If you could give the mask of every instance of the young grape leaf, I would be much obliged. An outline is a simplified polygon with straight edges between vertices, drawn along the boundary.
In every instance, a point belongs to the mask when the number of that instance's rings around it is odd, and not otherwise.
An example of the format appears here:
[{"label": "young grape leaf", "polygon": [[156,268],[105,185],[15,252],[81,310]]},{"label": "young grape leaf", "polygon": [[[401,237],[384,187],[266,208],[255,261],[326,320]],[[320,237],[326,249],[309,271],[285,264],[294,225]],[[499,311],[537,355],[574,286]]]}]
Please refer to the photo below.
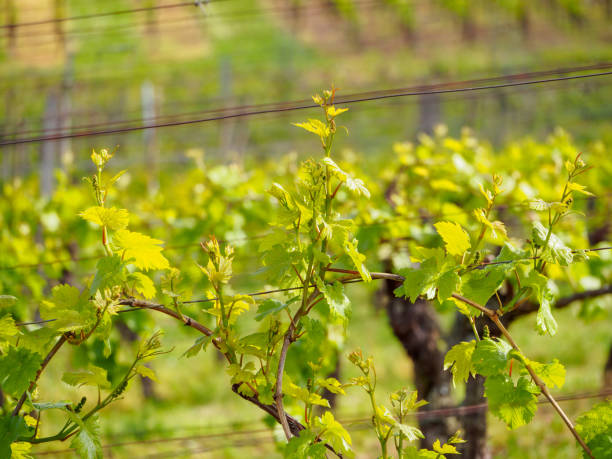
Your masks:
[{"label": "young grape leaf", "polygon": [[529,423],[532,419],[537,409],[537,394],[539,394],[539,389],[531,381],[524,377],[519,377],[516,387],[510,378],[506,375],[495,375],[487,378],[485,382],[485,394],[488,399],[491,412],[505,422],[510,429],[513,429]]},{"label": "young grape leaf", "polygon": [[471,247],[469,236],[465,230],[458,224],[454,222],[444,221],[433,224],[438,233],[444,241],[446,249],[449,254],[461,256]]},{"label": "young grape leaf", "polygon": [[366,256],[360,253],[357,248],[358,242],[355,238],[351,241],[347,240],[344,243],[344,250],[347,255],[349,255],[362,278],[366,282],[370,282],[372,279],[370,274],[365,264]]},{"label": "young grape leaf", "polygon": [[16,398],[20,397],[34,379],[42,361],[42,356],[23,347],[17,347],[10,345],[3,355],[0,356],[0,386],[4,392]]},{"label": "young grape leaf", "polygon": [[552,306],[554,298],[551,288],[549,285],[549,279],[543,275],[535,271],[531,271],[525,282],[525,285],[533,289],[540,306],[536,316],[536,329],[539,334],[553,336],[556,334],[558,327],[557,323],[552,314]]},{"label": "young grape leaf", "polygon": [[143,364],[138,364],[134,369],[134,371],[143,377],[145,377],[153,381],[157,381],[157,377],[155,371],[151,368]]},{"label": "young grape leaf", "polygon": [[77,288],[66,284],[61,284],[56,286],[52,290],[50,300],[43,300],[40,309],[40,314],[43,319],[55,319],[48,325],[59,331],[76,331],[87,327],[93,324],[96,320],[96,308],[89,300],[89,293],[86,289],[81,293]]},{"label": "young grape leaf", "polygon": [[456,447],[450,444],[446,443],[443,446],[438,438],[436,440],[432,446],[432,448],[436,453],[441,454],[461,454],[457,451]]},{"label": "young grape leaf", "polygon": [[594,194],[586,190],[586,186],[573,182],[567,182],[567,187],[569,190],[578,192],[588,196],[594,196]]},{"label": "young grape leaf", "polygon": [[78,434],[74,436],[70,446],[75,449],[82,459],[103,459],[103,452],[100,437],[100,429],[97,415],[93,415],[84,421],[75,414],[69,411],[68,412],[71,419],[78,425],[80,429]]},{"label": "young grape leaf", "polygon": [[340,423],[336,421],[333,415],[330,411],[326,411],[321,417],[315,417],[315,424],[322,429],[320,436],[337,451],[341,452],[348,457],[354,457],[351,447],[352,443],[350,435]]},{"label": "young grape leaf", "polygon": [[425,295],[430,300],[435,293],[435,286],[434,282],[438,272],[437,259],[433,257],[423,261],[418,269],[412,268],[406,268],[399,271],[400,276],[401,274],[405,279],[402,286],[396,289],[394,293],[398,296],[403,296],[408,297],[413,304],[421,294]]},{"label": "young grape leaf", "polygon": [[15,322],[12,316],[6,315],[0,319],[0,339],[7,339],[12,337],[20,333],[19,329],[15,326]]},{"label": "young grape leaf", "polygon": [[490,298],[494,295],[505,279],[507,267],[503,265],[496,265],[487,268],[474,270],[463,276],[461,288],[463,296],[481,305],[485,306]]},{"label": "young grape leaf", "polygon": [[197,338],[193,345],[183,353],[182,357],[183,356],[188,358],[196,356],[201,350],[205,351],[207,347],[212,341],[212,336],[202,336]]},{"label": "young grape leaf", "polygon": [[125,280],[125,274],[124,270],[125,264],[118,255],[113,255],[113,256],[101,258],[97,263],[95,276],[91,284],[90,291],[93,296],[96,291],[114,287],[116,285],[121,285]]},{"label": "young grape leaf", "polygon": [[160,245],[163,244],[163,241],[155,239],[143,234],[122,229],[116,232],[114,238],[114,242],[120,249],[123,253],[123,258],[127,260],[133,260],[134,265],[140,269],[146,270],[153,269],[165,269],[169,267],[168,261],[161,253],[163,249]]},{"label": "young grape leaf", "polygon": [[118,209],[114,207],[110,208],[106,208],[98,206],[94,206],[87,209],[79,214],[85,220],[92,222],[101,226],[105,226],[112,230],[118,230],[126,228],[129,222],[129,212],[125,209]]},{"label": "young grape leaf", "polygon": [[485,338],[477,342],[472,358],[472,362],[477,373],[486,376],[492,376],[500,373],[505,370],[509,362],[509,354],[512,348],[508,343],[500,339],[493,339]]},{"label": "young grape leaf", "polygon": [[320,442],[315,442],[316,437],[315,433],[307,429],[299,431],[299,435],[291,438],[285,447],[284,452],[284,457],[288,459],[326,459],[326,450],[324,444]]},{"label": "young grape leaf", "polygon": [[474,375],[475,371],[472,364],[472,358],[476,345],[476,341],[472,340],[473,341],[459,343],[451,348],[447,353],[444,360],[444,370],[448,370],[450,368],[453,375],[453,386],[458,381],[466,382],[470,374]]},{"label": "young grape leaf", "polygon": [[[577,431],[587,444],[596,459],[608,459],[612,458],[612,401],[607,401],[596,405],[588,411],[577,418],[575,427]],[[583,455],[585,459],[590,458],[583,450]]]},{"label": "young grape leaf", "polygon": [[107,378],[107,371],[104,369],[93,365],[89,365],[88,370],[79,372],[66,372],[62,377],[62,381],[72,386],[84,386],[82,385],[98,387],[104,389],[110,387],[110,383]]},{"label": "young grape leaf", "polygon": [[331,377],[324,379],[320,379],[316,382],[320,387],[324,387],[328,391],[331,393],[344,395],[345,393],[341,383],[336,379]]},{"label": "young grape leaf", "polygon": [[541,255],[542,259],[550,263],[558,264],[562,266],[568,266],[573,260],[573,255],[572,250],[563,243],[560,238],[553,233],[550,234],[547,244],[546,243],[546,239],[548,234],[548,229],[544,227],[540,222],[534,222],[532,229],[532,234],[533,242],[538,245],[543,247],[547,245]]},{"label": "young grape leaf", "polygon": [[267,299],[260,304],[254,319],[259,322],[269,315],[276,314],[284,309],[289,306],[289,303],[284,303],[274,299]]},{"label": "young grape leaf", "polygon": [[437,296],[439,301],[442,302],[450,297],[454,292],[458,291],[461,283],[461,278],[454,269],[452,269],[442,274],[437,280],[436,284],[438,288]]},{"label": "young grape leaf", "polygon": [[556,358],[551,363],[545,364],[530,360],[528,360],[528,363],[540,379],[549,387],[556,387],[560,388],[564,385],[566,373],[565,367]]},{"label": "young grape leaf", "polygon": [[12,416],[10,413],[0,418],[0,457],[5,458],[11,458],[12,444],[18,437],[28,435],[28,427],[23,417],[21,416]]},{"label": "young grape leaf", "polygon": [[413,426],[407,425],[408,424],[397,423],[396,425],[399,430],[404,437],[409,441],[415,441],[419,439],[425,438],[421,430]]},{"label": "young grape leaf", "polygon": [[344,285],[340,282],[335,282],[332,284],[325,284],[319,278],[317,281],[317,286],[321,292],[322,292],[329,307],[332,317],[338,318],[347,319],[350,314],[350,301],[344,292]]},{"label": "young grape leaf", "polygon": [[141,272],[136,272],[129,274],[129,280],[133,282],[134,289],[141,295],[146,299],[150,299],[156,297],[156,290],[155,286],[153,282],[148,276]]}]

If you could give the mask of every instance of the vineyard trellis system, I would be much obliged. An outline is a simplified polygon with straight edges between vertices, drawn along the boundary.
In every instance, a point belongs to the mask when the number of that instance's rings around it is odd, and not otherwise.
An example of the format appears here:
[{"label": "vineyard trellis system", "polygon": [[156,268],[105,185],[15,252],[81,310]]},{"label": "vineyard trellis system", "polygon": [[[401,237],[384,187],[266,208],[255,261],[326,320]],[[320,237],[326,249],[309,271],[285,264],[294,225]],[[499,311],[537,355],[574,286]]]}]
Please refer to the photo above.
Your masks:
[{"label": "vineyard trellis system", "polygon": [[[258,105],[252,106],[254,110],[231,112],[237,109],[221,109],[216,112],[231,111],[230,113],[204,118],[164,122],[102,130],[93,130],[81,132],[75,132],[44,136],[6,140],[0,141],[0,147],[5,146],[84,137],[89,137],[169,127],[174,127],[235,118],[293,111],[316,108],[317,104],[295,101],[282,103]],[[444,89],[416,90],[417,91],[386,90],[379,94],[370,91],[367,96],[355,95],[348,95],[338,102],[347,105],[358,103],[404,97],[440,94],[459,93],[487,90],[492,90],[505,88],[583,79],[588,78],[611,76],[611,71],[579,75],[533,80],[502,83],[490,85],[475,86]],[[518,75],[505,75],[505,79],[522,78]],[[445,86],[462,84],[460,82],[444,83]],[[13,136],[9,133],[5,137]]]},{"label": "vineyard trellis system", "polygon": [[[222,247],[214,237],[200,246],[208,256],[208,264],[199,268],[209,284],[207,299],[193,300],[179,289],[179,274],[162,254],[161,241],[128,229],[129,211],[107,206],[108,191],[122,174],[107,178],[105,168],[114,153],[104,150],[90,155],[97,172],[88,178],[97,204],[82,211],[80,217],[100,227],[100,241],[106,255],[98,262],[95,274],[83,291],[67,284],[56,285],[41,306],[41,317],[52,336],[37,353],[7,341],[7,353],[0,357],[0,366],[23,364],[23,374],[10,374],[1,382],[11,396],[11,414],[0,418],[2,424],[11,426],[8,444],[0,447],[30,449],[33,444],[72,439],[72,445],[81,456],[98,457],[103,449],[97,430],[98,412],[120,398],[133,377],[154,375],[144,362],[164,353],[157,332],[140,346],[132,365],[114,387],[100,369],[62,378],[75,384],[91,384],[108,390],[108,395],[84,407],[86,402],[33,402],[32,395],[46,366],[68,344],[79,346],[91,338],[109,340],[113,315],[132,310],[146,310],[166,315],[203,335],[184,354],[192,358],[212,344],[227,360],[232,392],[274,418],[281,426],[287,442],[286,457],[324,456],[328,452],[342,458],[353,456],[350,435],[329,409],[318,416],[315,406],[329,406],[320,395],[323,389],[342,395],[352,385],[365,390],[372,408],[371,423],[384,458],[389,457],[391,440],[400,458],[408,452],[436,457],[457,453],[456,445],[465,442],[457,434],[439,439],[421,450],[408,444],[425,436],[406,421],[423,405],[416,393],[403,389],[391,394],[391,410],[375,401],[377,378],[373,360],[357,350],[348,357],[360,375],[343,384],[333,377],[319,378],[316,374],[322,364],[310,362],[311,380],[291,379],[287,363],[299,340],[313,356],[322,351],[316,346],[328,346],[327,327],[347,325],[350,302],[344,291],[345,284],[377,280],[396,283],[395,296],[415,302],[421,299],[449,303],[471,323],[474,339],[453,345],[444,360],[444,369],[450,369],[454,382],[464,382],[476,374],[485,377],[486,407],[513,429],[532,421],[542,394],[556,411],[587,457],[595,457],[597,428],[580,418],[574,426],[549,389],[563,386],[566,369],[557,361],[542,363],[525,356],[501,319],[521,307],[537,313],[536,328],[540,334],[554,336],[558,326],[552,314],[556,299],[546,266],[566,266],[587,261],[587,250],[602,251],[611,247],[592,247],[583,251],[569,249],[556,234],[559,221],[571,213],[575,194],[592,194],[576,178],[590,169],[579,155],[559,161],[556,171],[565,169],[567,177],[559,200],[530,199],[525,208],[544,216],[531,224],[531,234],[520,248],[505,242],[494,261],[488,261],[485,234],[508,235],[504,223],[494,219],[503,179],[494,174],[491,183],[480,184],[479,200],[487,203],[473,212],[470,227],[451,221],[435,222],[436,238],[414,251],[414,264],[397,272],[371,272],[353,234],[355,223],[339,210],[337,203],[346,191],[346,204],[353,205],[354,196],[371,197],[364,182],[347,173],[332,159],[331,148],[337,131],[336,118],[347,110],[336,105],[415,95],[474,91],[609,75],[612,72],[436,90],[351,95],[336,99],[334,89],[313,97],[314,103],[229,114],[225,117],[321,107],[324,121],[313,119],[295,125],[316,135],[324,152],[321,159],[304,162],[293,191],[275,182],[268,192],[279,202],[272,237],[266,237],[260,247],[273,284],[283,287],[247,294],[229,294],[228,286],[233,274],[234,249],[229,245]],[[55,435],[37,436],[40,417],[34,424],[26,425],[28,411],[61,410],[67,421]],[[244,336],[237,324],[245,312],[257,306],[262,327],[253,335]],[[161,283],[166,302],[148,301],[158,293],[146,272],[150,270],[166,271]],[[557,300],[567,302],[610,293],[611,287],[581,292]],[[257,304],[253,296],[296,291],[298,295],[283,302],[270,299]],[[183,306],[195,303],[210,303],[200,309],[210,321],[182,313]],[[11,337],[19,334],[11,317],[4,318]],[[498,293],[505,282],[513,282],[514,291]],[[2,296],[2,305],[12,306],[18,299]],[[304,408],[297,419],[284,408],[291,402],[291,412]],[[48,139],[15,139],[24,143]],[[469,411],[476,405],[468,404],[462,408]],[[482,328],[475,322],[490,321]]]}]

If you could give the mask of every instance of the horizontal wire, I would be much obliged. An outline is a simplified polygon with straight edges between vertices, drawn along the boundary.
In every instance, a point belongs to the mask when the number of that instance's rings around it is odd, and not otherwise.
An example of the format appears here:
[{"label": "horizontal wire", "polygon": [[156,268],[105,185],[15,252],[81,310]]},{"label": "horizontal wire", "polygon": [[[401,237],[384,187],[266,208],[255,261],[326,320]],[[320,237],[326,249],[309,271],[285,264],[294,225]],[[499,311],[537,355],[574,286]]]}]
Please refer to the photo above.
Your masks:
[{"label": "horizontal wire", "polygon": [[[129,125],[133,123],[141,123],[145,125],[156,122],[168,122],[185,117],[208,114],[216,114],[256,108],[268,107],[289,106],[299,103],[308,103],[310,99],[277,103],[259,104],[253,104],[192,111],[175,114],[169,114],[120,120],[78,125],[67,128],[60,127],[48,130],[40,129],[33,129],[21,130],[3,134],[3,137],[16,137],[26,134],[36,134],[45,136],[65,134],[81,129],[102,129],[114,126]],[[559,68],[550,70],[518,73],[509,75],[450,82],[437,83],[428,85],[416,85],[389,90],[361,92],[352,94],[356,96],[366,96],[374,94],[391,94],[401,91],[414,91],[426,89],[435,89],[446,88],[459,85],[488,83],[498,81],[526,79],[554,75],[561,75],[585,71],[595,70],[612,69],[612,63],[607,62],[588,65]],[[64,114],[57,117],[50,117],[46,119],[64,119],[69,118],[71,114]],[[555,90],[564,89],[566,86],[554,86]],[[343,98],[339,95],[337,103],[342,103]]]},{"label": "horizontal wire", "polygon": [[[270,428],[260,428],[258,429],[236,430],[235,429],[214,433],[168,438],[162,438],[135,440],[104,444],[101,448],[108,449],[136,445],[161,444],[199,440],[216,439],[264,433],[272,433]],[[463,416],[483,411],[488,408],[488,404],[486,402],[472,405],[457,405],[453,407],[411,412],[405,414],[419,418],[443,418],[457,416]],[[557,402],[563,402],[594,399],[606,397],[612,394],[612,390],[603,390],[598,392],[568,394],[556,397]],[[346,424],[349,430],[359,430],[354,424],[371,423],[371,416],[364,415],[353,419],[344,419],[338,421],[342,424]],[[66,449],[62,450],[52,450],[36,452],[37,455],[45,455],[66,453],[74,451],[74,449]],[[256,444],[263,440],[274,441],[273,437],[267,436],[250,439]],[[549,405],[547,399],[539,399],[536,404],[543,405]],[[219,447],[232,446],[219,443]]]},{"label": "horizontal wire", "polygon": [[[468,84],[475,84],[498,81],[524,79],[549,75],[560,75],[582,71],[606,69],[612,68],[612,63],[600,63],[592,65],[569,67],[543,71],[528,72],[484,78],[439,83],[427,85],[418,85],[391,90],[373,91],[354,93],[353,96],[366,96],[376,94],[392,94],[401,91],[412,91],[436,89]],[[72,126],[71,129],[102,128],[119,124],[142,123],[148,124],[152,122],[161,120],[168,121],[181,117],[208,114],[213,114],[257,108],[278,107],[290,107],[296,104],[306,104],[310,99],[299,100],[276,103],[254,104],[194,111],[176,114],[161,115],[147,118],[139,118],[78,126]],[[20,131],[4,134],[3,137],[12,137],[31,132],[31,131]],[[63,133],[64,129],[59,128],[52,131],[41,131],[45,133],[52,132],[56,134]],[[343,103],[343,97],[339,95],[337,103]],[[42,132],[38,130],[33,132]]]},{"label": "horizontal wire", "polygon": [[[157,10],[170,9],[189,6],[194,7],[198,7],[198,1],[191,1],[189,2],[185,2],[170,4],[155,5],[148,7],[143,7],[131,9],[110,11],[105,12],[81,15],[62,18],[54,18],[36,21],[0,25],[0,29],[14,29],[24,27],[36,26],[46,24],[53,24],[66,22],[70,21],[90,19],[94,18],[130,14]],[[222,0],[212,0],[217,2]]]},{"label": "horizontal wire", "polygon": [[[141,27],[152,25],[158,30],[157,27],[180,22],[186,22],[195,19],[199,21],[197,25],[201,25],[210,20],[231,19],[232,21],[225,22],[232,22],[236,19],[250,19],[255,16],[261,16],[267,14],[281,14],[290,13],[303,10],[307,12],[306,16],[311,16],[311,13],[317,13],[327,11],[327,7],[323,5],[318,6],[308,5],[291,5],[280,7],[264,7],[256,9],[246,10],[242,10],[194,16],[185,16],[177,18],[172,18],[156,17],[153,21],[149,20],[113,26],[91,29],[81,29],[64,31],[60,34],[68,39],[75,35],[89,35],[100,34],[117,31],[131,31]],[[56,31],[46,31],[46,33],[16,33],[16,38],[27,37],[56,36],[61,35]],[[374,7],[379,5],[379,0],[354,0],[354,4],[365,7]],[[57,40],[38,42],[35,46],[50,44],[56,44]],[[191,24],[189,27],[195,26],[195,24]]]},{"label": "horizontal wire", "polygon": [[[0,142],[0,146],[4,146],[81,137],[91,137],[110,134],[116,134],[157,128],[172,127],[243,117],[316,108],[320,107],[313,103],[300,103],[296,105],[272,107],[226,114],[204,118],[176,121],[95,131],[76,132],[67,134],[13,139]],[[469,92],[548,83],[606,76],[611,76],[612,71],[544,79],[503,83],[490,85],[433,90],[387,93],[388,91],[378,95],[364,96],[348,95],[338,99],[336,103],[346,105],[394,98],[425,95]],[[508,79],[519,77],[521,75],[506,75]],[[265,104],[259,107],[264,107],[270,104]]]}]

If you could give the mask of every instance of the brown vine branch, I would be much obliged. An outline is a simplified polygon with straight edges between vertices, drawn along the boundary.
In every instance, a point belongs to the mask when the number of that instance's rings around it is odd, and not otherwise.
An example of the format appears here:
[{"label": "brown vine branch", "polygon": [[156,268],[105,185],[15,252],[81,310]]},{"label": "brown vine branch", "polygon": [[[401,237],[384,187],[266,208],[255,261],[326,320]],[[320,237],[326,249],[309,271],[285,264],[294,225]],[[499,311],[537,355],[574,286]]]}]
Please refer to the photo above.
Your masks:
[{"label": "brown vine branch", "polygon": [[292,438],[292,433],[288,423],[287,415],[284,410],[283,401],[282,385],[284,369],[288,350],[292,339],[292,330],[294,327],[294,323],[292,322],[284,337],[278,364],[277,375],[274,398],[276,403],[278,418],[283,428],[284,434],[288,441]]},{"label": "brown vine branch", "polygon": [[[178,313],[160,304],[150,302],[136,299],[124,299],[119,304],[137,308],[157,311],[172,317],[182,322],[186,325],[194,329],[207,336],[212,336],[214,332],[191,317],[184,315],[181,317]],[[299,435],[299,431],[306,429],[302,424],[283,410],[282,411],[283,416],[279,414],[279,409],[277,405],[262,404],[256,396],[250,396],[240,393],[238,389],[241,384],[234,384],[231,389],[242,398],[254,404],[272,416],[280,423],[282,417],[286,420],[290,435]],[[331,445],[325,444],[326,448],[340,458],[342,458],[341,454],[335,451]],[[213,344],[218,345],[218,341],[213,338]],[[224,354],[229,361],[231,359]]]},{"label": "brown vine branch", "polygon": [[14,417],[18,415],[20,410],[25,402],[27,398],[28,393],[33,391],[40,376],[52,358],[56,355],[59,350],[67,340],[66,333],[61,336],[53,347],[49,352],[42,362],[41,365],[36,374],[34,380],[31,381],[28,388],[22,395],[18,401],[11,415]]}]

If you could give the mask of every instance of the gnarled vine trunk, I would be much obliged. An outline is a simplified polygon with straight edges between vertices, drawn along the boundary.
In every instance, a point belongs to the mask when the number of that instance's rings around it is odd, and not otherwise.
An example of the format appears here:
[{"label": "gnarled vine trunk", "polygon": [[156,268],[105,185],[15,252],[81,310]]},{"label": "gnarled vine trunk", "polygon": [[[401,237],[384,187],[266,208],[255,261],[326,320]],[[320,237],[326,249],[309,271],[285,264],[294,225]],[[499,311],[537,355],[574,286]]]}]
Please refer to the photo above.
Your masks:
[{"label": "gnarled vine trunk", "polygon": [[[426,399],[430,403],[420,408],[422,412],[452,406],[451,391],[451,381],[449,373],[443,371],[444,350],[439,345],[441,338],[440,328],[434,312],[426,301],[420,300],[413,304],[406,299],[394,297],[393,290],[399,286],[396,282],[385,280],[384,285],[384,295],[383,299],[393,332],[414,364],[415,385],[421,399]],[[422,441],[422,447],[430,447],[436,439],[447,439],[454,431],[447,418],[439,416],[435,417],[424,416],[419,418],[419,425],[425,437]]]}]

